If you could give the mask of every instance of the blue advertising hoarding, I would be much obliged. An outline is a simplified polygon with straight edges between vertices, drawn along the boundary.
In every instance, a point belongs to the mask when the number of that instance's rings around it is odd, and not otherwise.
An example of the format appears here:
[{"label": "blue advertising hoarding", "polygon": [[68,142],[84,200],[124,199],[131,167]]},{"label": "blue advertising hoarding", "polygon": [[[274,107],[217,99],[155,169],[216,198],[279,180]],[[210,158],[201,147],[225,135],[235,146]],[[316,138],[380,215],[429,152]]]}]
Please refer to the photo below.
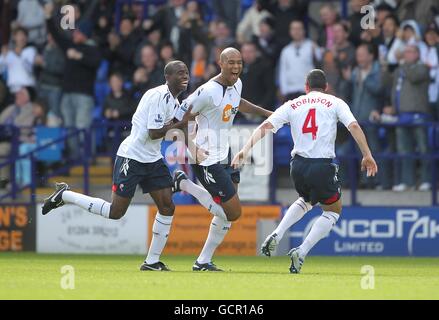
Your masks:
[{"label": "blue advertising hoarding", "polygon": [[[345,207],[340,218],[327,238],[322,239],[311,251],[310,255],[348,255],[393,256],[439,256],[439,208],[429,207],[422,208],[356,207]],[[299,246],[310,230],[314,222],[322,212],[321,208],[317,207],[305,215],[302,219],[290,229],[290,246],[295,247]]]}]

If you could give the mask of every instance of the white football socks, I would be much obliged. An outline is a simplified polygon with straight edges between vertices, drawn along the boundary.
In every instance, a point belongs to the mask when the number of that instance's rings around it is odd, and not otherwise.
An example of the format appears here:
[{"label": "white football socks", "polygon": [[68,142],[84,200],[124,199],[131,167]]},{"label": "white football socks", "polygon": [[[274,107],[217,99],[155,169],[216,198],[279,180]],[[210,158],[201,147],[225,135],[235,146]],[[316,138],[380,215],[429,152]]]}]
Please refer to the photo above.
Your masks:
[{"label": "white football socks", "polygon": [[280,240],[288,229],[302,218],[308,211],[312,209],[312,205],[304,200],[301,196],[290,206],[281,221],[277,227],[270,235],[277,234],[277,239]]},{"label": "white football socks", "polygon": [[201,264],[208,263],[212,261],[212,257],[216,249],[222,242],[224,238],[231,226],[231,222],[220,218],[216,216],[212,219],[211,223],[208,236],[200,255],[196,261]]},{"label": "white football socks", "polygon": [[171,227],[173,218],[173,216],[166,216],[162,215],[158,212],[157,212],[154,223],[152,229],[153,236],[151,242],[145,262],[148,264],[152,264],[158,262],[159,262],[161,254],[166,244]]},{"label": "white football socks", "polygon": [[328,211],[324,211],[322,215],[315,221],[309,233],[299,248],[299,254],[301,257],[305,257],[311,249],[313,247],[323,238],[327,236],[333,227],[339,219],[339,214],[332,212]]},{"label": "white football socks", "polygon": [[95,198],[71,191],[66,190],[62,194],[62,198],[65,203],[75,204],[76,205],[94,214],[99,215],[105,218],[109,219],[110,211],[111,207],[111,203],[99,198]]},{"label": "white football socks", "polygon": [[189,179],[185,179],[180,182],[180,189],[190,194],[196,198],[200,203],[204,207],[215,216],[217,216],[222,219],[227,221],[227,217],[222,207],[214,201],[211,195],[203,188],[199,186],[190,180]]}]

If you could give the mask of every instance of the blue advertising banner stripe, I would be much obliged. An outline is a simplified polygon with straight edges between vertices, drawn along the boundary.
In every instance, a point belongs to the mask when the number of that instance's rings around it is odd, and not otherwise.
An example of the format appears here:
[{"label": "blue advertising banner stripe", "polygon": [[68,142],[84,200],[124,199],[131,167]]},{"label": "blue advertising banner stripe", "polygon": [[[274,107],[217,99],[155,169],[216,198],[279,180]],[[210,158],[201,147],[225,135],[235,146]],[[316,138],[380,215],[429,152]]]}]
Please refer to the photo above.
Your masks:
[{"label": "blue advertising banner stripe", "polygon": [[[379,207],[345,207],[340,218],[327,238],[322,239],[311,251],[311,255],[331,255],[386,256],[439,256],[439,209],[435,207],[411,208]],[[296,247],[301,244],[303,240],[309,232],[314,222],[322,213],[321,208],[317,207],[305,215],[297,224],[292,227],[286,236],[290,237],[290,247]]]}]

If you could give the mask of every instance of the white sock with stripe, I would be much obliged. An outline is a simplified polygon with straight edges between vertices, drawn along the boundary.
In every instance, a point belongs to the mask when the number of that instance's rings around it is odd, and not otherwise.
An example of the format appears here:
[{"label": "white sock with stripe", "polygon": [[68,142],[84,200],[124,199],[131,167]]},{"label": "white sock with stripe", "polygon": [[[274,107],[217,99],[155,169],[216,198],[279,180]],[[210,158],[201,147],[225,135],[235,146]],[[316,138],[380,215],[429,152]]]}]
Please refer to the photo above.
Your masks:
[{"label": "white sock with stripe", "polygon": [[339,219],[339,214],[332,212],[328,211],[324,211],[322,215],[315,221],[309,233],[299,248],[299,254],[303,259],[307,255],[310,250],[323,238],[327,236],[333,227]]},{"label": "white sock with stripe", "polygon": [[216,216],[212,219],[211,223],[208,236],[204,246],[197,260],[198,263],[202,264],[211,262],[215,250],[222,242],[225,236],[229,230],[231,226],[231,222],[220,218]]},{"label": "white sock with stripe", "polygon": [[199,202],[204,207],[215,216],[217,216],[223,220],[227,220],[227,217],[222,207],[214,201],[212,197],[207,190],[199,186],[190,180],[189,179],[185,179],[180,182],[180,189],[190,194],[196,198]]},{"label": "white sock with stripe", "polygon": [[75,204],[76,205],[94,214],[99,215],[105,218],[109,219],[110,211],[111,207],[111,203],[99,198],[95,198],[71,191],[66,190],[62,194],[62,198],[65,203]]},{"label": "white sock with stripe", "polygon": [[152,233],[153,233],[151,242],[145,262],[148,264],[152,264],[158,262],[159,262],[161,254],[166,244],[171,227],[173,218],[173,216],[166,216],[162,215],[158,212],[157,212],[154,223],[152,229]]},{"label": "white sock with stripe", "polygon": [[312,205],[304,200],[301,196],[290,206],[281,221],[277,227],[272,233],[272,234],[276,233],[279,240],[283,237],[285,233],[288,229],[302,218],[308,211],[312,209]]}]

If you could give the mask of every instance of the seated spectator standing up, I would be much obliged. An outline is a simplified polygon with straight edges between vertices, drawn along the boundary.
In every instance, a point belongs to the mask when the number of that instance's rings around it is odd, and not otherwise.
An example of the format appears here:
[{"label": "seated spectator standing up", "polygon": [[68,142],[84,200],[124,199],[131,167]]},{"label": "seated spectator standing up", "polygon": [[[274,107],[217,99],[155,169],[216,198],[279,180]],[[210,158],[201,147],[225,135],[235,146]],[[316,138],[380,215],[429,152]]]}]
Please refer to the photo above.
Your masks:
[{"label": "seated spectator standing up", "polygon": [[242,98],[250,100],[250,99],[257,105],[269,110],[273,111],[272,109],[275,103],[275,93],[276,89],[274,83],[274,69],[269,60],[266,58],[260,55],[254,43],[248,42],[243,44],[241,50],[243,62],[243,70],[241,76],[242,84],[243,82]]},{"label": "seated spectator standing up", "polygon": [[[63,93],[61,104],[61,111],[65,127],[81,129],[90,127],[93,118],[94,98],[94,83],[97,69],[100,63],[101,55],[97,46],[89,38],[92,32],[92,23],[87,20],[83,20],[78,23],[72,35],[72,39],[68,38],[62,31],[58,29],[57,24],[52,16],[53,5],[46,3],[46,15],[49,32],[53,35],[55,41],[64,52],[66,56],[66,61],[62,85]],[[79,155],[78,149],[79,145],[73,138],[68,141],[70,155]]]},{"label": "seated spectator standing up", "polygon": [[[428,98],[428,89],[430,81],[429,68],[424,64],[420,62],[420,49],[415,45],[406,45],[404,52],[404,63],[395,71],[392,92],[392,102],[394,109],[394,113],[398,116],[400,124],[421,124],[431,120]],[[428,152],[427,128],[422,126],[402,126],[396,128],[397,148],[397,152],[402,155],[409,155],[416,151],[425,156]],[[393,191],[405,191],[408,189],[413,189],[416,183],[415,166],[415,161],[411,158],[402,160],[401,184],[394,186]],[[421,170],[419,190],[426,191],[430,189],[431,174],[429,166],[429,161],[421,158]]]}]

